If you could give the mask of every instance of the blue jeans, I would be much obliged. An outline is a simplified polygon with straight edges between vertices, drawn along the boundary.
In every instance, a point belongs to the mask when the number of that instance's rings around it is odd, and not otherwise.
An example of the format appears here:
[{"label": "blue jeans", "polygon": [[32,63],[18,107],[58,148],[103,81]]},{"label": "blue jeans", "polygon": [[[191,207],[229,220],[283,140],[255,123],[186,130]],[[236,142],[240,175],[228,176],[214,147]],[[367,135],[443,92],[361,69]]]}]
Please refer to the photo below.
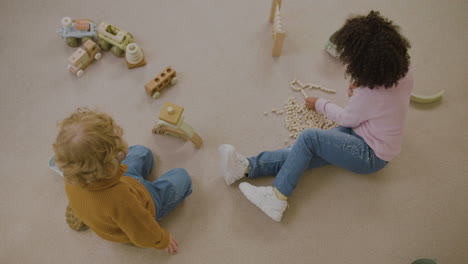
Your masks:
[{"label": "blue jeans", "polygon": [[124,175],[135,178],[145,186],[151,195],[156,208],[156,220],[159,220],[165,216],[170,212],[188,196],[192,193],[192,186],[190,177],[185,169],[179,168],[171,170],[162,174],[159,178],[152,182],[146,180],[150,173],[153,167],[153,156],[151,150],[143,146],[137,145],[129,148],[126,158],[121,162],[129,167]]},{"label": "blue jeans", "polygon": [[375,172],[385,167],[389,163],[377,157],[374,152],[363,139],[354,132],[351,128],[339,127],[330,130],[312,129],[303,130],[293,145],[280,150],[262,152],[254,157],[248,158],[250,166],[248,178],[255,178],[265,176],[276,176],[274,186],[283,194],[287,196],[291,195],[304,171],[330,164],[333,164],[353,172],[361,174],[367,174]]}]

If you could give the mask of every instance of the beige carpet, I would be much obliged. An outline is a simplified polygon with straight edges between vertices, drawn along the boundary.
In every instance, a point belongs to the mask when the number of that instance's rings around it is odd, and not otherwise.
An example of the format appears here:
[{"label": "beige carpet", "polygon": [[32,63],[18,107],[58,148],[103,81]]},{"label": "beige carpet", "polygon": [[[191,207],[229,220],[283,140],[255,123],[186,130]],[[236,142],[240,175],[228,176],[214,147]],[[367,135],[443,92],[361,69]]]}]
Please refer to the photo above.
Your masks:
[{"label": "beige carpet", "polygon": [[[468,240],[467,91],[468,3],[463,0],[368,1],[364,0],[283,1],[284,26],[287,31],[282,57],[271,58],[271,26],[268,22],[270,0],[252,1],[187,0],[117,1],[0,0],[0,54],[1,106],[0,215],[0,263],[378,263],[382,264],[409,263],[414,257],[427,256],[437,258],[441,264],[468,263]],[[310,95],[323,96],[343,105],[347,99],[343,67],[322,50],[326,40],[351,13],[365,13],[375,8],[398,23],[413,45],[411,53],[415,71],[415,90],[426,95],[446,88],[446,94],[441,102],[428,106],[411,105],[402,154],[384,170],[373,175],[361,176],[333,167],[321,168],[304,174],[281,223],[274,223],[243,197],[237,185],[226,187],[220,173],[216,148],[223,143],[231,143],[247,156],[283,147],[288,134],[282,117],[262,114],[274,107],[281,108],[288,96],[302,97],[287,87],[294,77],[304,82],[315,82],[339,90],[334,96],[316,91]],[[182,167],[188,170],[193,180],[193,194],[161,223],[180,241],[180,253],[170,257],[165,252],[106,242],[90,231],[79,233],[69,229],[65,222],[64,213],[67,202],[62,178],[46,167],[56,132],[55,123],[80,106],[96,107],[111,114],[125,130],[125,137],[130,144],[142,144],[153,150],[157,162],[152,178],[171,168]],[[66,59],[75,50],[65,45],[55,31],[63,16],[109,21],[131,32],[145,52],[148,64],[142,68],[128,70],[123,59],[108,53],[98,62],[91,64],[80,80],[66,71]],[[204,139],[203,147],[196,151],[191,144],[171,137],[150,134],[162,104],[167,101],[184,106],[186,119]],[[158,101],[145,95],[144,84],[168,64],[178,71],[180,83],[164,92]],[[250,182],[259,185],[272,183],[271,177]]]}]

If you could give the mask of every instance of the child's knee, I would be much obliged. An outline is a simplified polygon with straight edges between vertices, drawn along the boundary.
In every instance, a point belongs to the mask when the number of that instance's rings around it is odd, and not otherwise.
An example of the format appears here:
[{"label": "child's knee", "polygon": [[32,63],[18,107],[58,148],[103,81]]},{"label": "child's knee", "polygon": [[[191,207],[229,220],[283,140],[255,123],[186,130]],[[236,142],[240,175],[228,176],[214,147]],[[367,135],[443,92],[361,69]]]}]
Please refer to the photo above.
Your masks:
[{"label": "child's knee", "polygon": [[144,146],[140,145],[135,145],[130,147],[127,155],[136,155],[141,157],[144,158],[152,159],[153,158],[152,151],[148,148]]},{"label": "child's knee", "polygon": [[176,175],[177,175],[178,181],[182,182],[180,183],[189,184],[191,187],[191,180],[190,176],[186,170],[182,168],[177,168],[173,170]]},{"label": "child's knee", "polygon": [[304,129],[299,135],[297,139],[298,141],[301,140],[317,139],[320,130],[316,129]]}]

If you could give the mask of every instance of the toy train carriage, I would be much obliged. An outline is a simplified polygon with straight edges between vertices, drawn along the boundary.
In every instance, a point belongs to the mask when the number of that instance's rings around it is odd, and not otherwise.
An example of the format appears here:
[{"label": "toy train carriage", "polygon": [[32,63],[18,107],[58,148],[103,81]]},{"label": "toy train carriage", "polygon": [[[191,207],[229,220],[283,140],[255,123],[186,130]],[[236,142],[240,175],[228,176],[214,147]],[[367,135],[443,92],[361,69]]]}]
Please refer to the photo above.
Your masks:
[{"label": "toy train carriage", "polygon": [[114,55],[119,57],[122,56],[128,44],[133,43],[133,36],[128,32],[120,28],[105,22],[102,22],[97,29],[96,35],[98,39],[98,44],[102,50],[107,50],[111,49],[111,51]]},{"label": "toy train carriage", "polygon": [[76,74],[79,78],[84,74],[84,70],[94,59],[99,60],[103,55],[99,52],[100,50],[97,44],[91,40],[88,40],[79,48],[68,58],[68,69],[71,73]]},{"label": "toy train carriage", "polygon": [[176,75],[176,71],[170,66],[168,66],[159,74],[154,78],[149,81],[145,86],[145,89],[147,93],[155,99],[159,98],[161,94],[161,92],[169,83],[172,85],[176,84],[177,80]]},{"label": "toy train carriage", "polygon": [[62,27],[57,30],[57,31],[62,37],[66,42],[66,44],[72,47],[76,47],[80,44],[79,41],[81,38],[81,43],[85,43],[88,40],[92,40],[96,35],[96,26],[94,22],[89,19],[85,19],[73,20],[69,17],[64,17],[61,21]]}]

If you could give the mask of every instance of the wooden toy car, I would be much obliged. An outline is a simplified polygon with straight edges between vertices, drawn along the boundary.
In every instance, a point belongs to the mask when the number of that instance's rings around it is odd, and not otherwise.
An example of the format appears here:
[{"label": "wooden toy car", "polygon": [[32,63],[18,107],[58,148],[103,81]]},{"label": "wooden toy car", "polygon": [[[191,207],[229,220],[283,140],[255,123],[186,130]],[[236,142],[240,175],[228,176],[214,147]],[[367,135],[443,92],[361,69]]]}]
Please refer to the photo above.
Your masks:
[{"label": "wooden toy car", "polygon": [[181,138],[187,141],[191,141],[195,146],[196,148],[200,148],[203,142],[201,138],[193,129],[188,123],[184,122],[183,111],[184,113],[184,108],[180,106],[170,103],[165,103],[159,115],[159,119],[153,128],[152,132],[154,133],[175,136],[173,137]]},{"label": "wooden toy car", "polygon": [[173,85],[177,83],[176,72],[171,66],[168,66],[159,74],[145,85],[145,89],[147,93],[155,99],[159,98],[162,90],[165,87],[170,83]]},{"label": "wooden toy car", "polygon": [[118,57],[121,57],[126,49],[127,45],[133,42],[133,36],[128,32],[110,24],[105,22],[102,22],[97,29],[96,35],[98,39],[98,44],[102,50],[106,50],[106,51],[110,49],[113,54]]},{"label": "wooden toy car", "polygon": [[88,19],[73,20],[69,17],[64,17],[61,21],[62,27],[56,31],[61,35],[63,39],[65,39],[66,44],[72,47],[77,47],[80,43],[81,38],[81,43],[85,43],[88,40],[92,40],[96,35],[96,26],[94,22]]},{"label": "wooden toy car", "polygon": [[102,55],[98,46],[95,42],[91,40],[87,40],[84,44],[73,53],[68,59],[69,64],[68,65],[68,70],[79,77],[80,77],[84,74],[84,70],[94,59],[99,60],[102,56]]}]

